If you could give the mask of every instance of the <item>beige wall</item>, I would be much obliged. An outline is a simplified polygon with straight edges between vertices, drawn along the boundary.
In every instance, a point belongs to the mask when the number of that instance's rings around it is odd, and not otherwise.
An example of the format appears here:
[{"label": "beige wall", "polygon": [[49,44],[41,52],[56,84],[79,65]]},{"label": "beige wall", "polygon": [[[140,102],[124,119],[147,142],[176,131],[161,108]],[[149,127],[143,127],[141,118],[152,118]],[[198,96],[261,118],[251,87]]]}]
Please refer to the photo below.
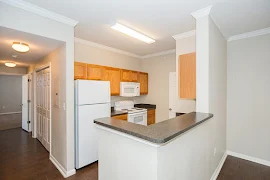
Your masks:
[{"label": "beige wall", "polygon": [[228,52],[227,51],[228,58],[227,69],[228,77],[227,81],[228,85],[227,112],[227,150],[253,157],[267,161],[269,165],[270,159],[270,112],[269,114],[270,105],[270,34],[250,38],[227,42]]},{"label": "beige wall", "polygon": [[144,59],[142,61],[142,70],[149,73],[149,78],[148,76],[149,82],[148,94],[142,102],[156,104],[156,122],[161,122],[161,121],[169,119],[169,72],[175,72],[175,53],[171,54],[155,57]]},{"label": "beige wall", "polygon": [[178,87],[179,82],[178,77],[179,72],[178,69],[178,59],[179,55],[191,53],[196,51],[196,38],[195,36],[191,36],[183,39],[176,40],[176,56],[175,60],[176,60],[175,66],[176,76],[176,84],[177,90],[176,88],[177,96],[176,107],[175,111],[178,112],[183,113],[187,113],[195,111],[196,103],[196,101],[194,100],[182,99],[179,98],[178,89],[179,85]]},{"label": "beige wall", "polygon": [[[66,116],[65,111],[60,108],[55,106],[56,99],[54,95],[56,94],[55,90],[55,86],[59,86],[59,92],[57,92],[59,96],[59,105],[61,106],[65,101],[65,96],[66,92],[65,85],[65,76],[64,71],[65,73],[65,68],[62,67],[65,62],[65,55],[66,47],[64,44],[63,46],[55,50],[43,58],[38,61],[32,68],[32,69],[36,70],[43,66],[48,64],[51,63],[51,75],[52,79],[51,83],[51,104],[52,110],[51,127],[52,125],[51,134],[52,138],[51,147],[52,145],[51,153],[54,155],[52,156],[61,157],[59,158],[65,160],[64,156],[67,152],[67,148],[61,149],[57,147],[61,146],[59,147],[65,147],[66,143],[61,137],[65,136],[66,132],[67,133],[65,128],[60,131],[56,127],[62,126],[66,124]],[[64,161],[60,163],[67,163]],[[56,84],[57,81],[60,84]]]},{"label": "beige wall", "polygon": [[12,74],[16,75],[20,75],[27,74],[27,68],[25,67],[16,67],[12,68],[4,66],[1,66],[0,64],[0,74],[5,74],[9,75],[7,74],[14,75]]},{"label": "beige wall", "polygon": [[89,46],[89,45],[82,44],[77,42],[75,42],[75,61],[79,62],[83,62],[91,64],[95,64],[120,68],[134,70],[140,71],[141,69],[141,60],[137,58],[128,56],[121,54],[101,49]]},{"label": "beige wall", "polygon": [[2,113],[17,112],[21,112],[22,110],[21,106],[22,102],[22,76],[12,75],[0,75],[0,114]]}]

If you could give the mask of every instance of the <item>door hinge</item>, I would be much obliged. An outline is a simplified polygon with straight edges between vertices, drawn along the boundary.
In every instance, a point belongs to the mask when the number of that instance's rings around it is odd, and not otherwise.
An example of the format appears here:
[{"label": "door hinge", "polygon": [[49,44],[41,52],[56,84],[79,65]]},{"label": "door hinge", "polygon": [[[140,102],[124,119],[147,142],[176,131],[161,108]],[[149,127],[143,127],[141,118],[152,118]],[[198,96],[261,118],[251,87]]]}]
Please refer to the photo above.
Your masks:
[{"label": "door hinge", "polygon": [[31,82],[31,79],[28,79],[28,82]]},{"label": "door hinge", "polygon": [[32,101],[30,100],[26,101],[29,103]]},{"label": "door hinge", "polygon": [[29,124],[32,122],[28,121],[26,122]]}]

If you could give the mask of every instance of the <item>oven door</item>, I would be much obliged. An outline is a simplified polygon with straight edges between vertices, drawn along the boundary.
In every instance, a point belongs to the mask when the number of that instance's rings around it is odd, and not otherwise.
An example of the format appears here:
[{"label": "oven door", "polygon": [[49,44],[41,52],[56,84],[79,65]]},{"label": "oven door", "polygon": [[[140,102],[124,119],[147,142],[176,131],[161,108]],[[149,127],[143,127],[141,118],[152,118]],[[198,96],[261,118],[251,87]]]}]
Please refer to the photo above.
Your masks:
[{"label": "oven door", "polygon": [[128,114],[128,122],[135,123],[135,124],[139,124],[147,126],[147,112],[139,112],[141,113],[136,113]]}]

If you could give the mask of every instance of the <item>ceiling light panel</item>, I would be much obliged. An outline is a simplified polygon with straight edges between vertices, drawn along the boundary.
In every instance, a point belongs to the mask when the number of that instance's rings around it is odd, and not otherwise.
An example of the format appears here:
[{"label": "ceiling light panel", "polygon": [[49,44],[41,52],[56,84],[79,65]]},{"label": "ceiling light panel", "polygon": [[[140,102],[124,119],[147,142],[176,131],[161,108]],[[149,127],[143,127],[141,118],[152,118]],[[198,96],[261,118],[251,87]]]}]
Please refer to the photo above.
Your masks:
[{"label": "ceiling light panel", "polygon": [[20,52],[25,52],[29,51],[30,48],[29,48],[28,44],[19,42],[13,42],[12,48],[17,51]]},{"label": "ceiling light panel", "polygon": [[155,41],[155,40],[144,35],[140,33],[135,31],[135,30],[129,28],[121,24],[117,23],[115,25],[111,27],[113,29],[123,33],[137,39],[149,44],[154,43]]}]

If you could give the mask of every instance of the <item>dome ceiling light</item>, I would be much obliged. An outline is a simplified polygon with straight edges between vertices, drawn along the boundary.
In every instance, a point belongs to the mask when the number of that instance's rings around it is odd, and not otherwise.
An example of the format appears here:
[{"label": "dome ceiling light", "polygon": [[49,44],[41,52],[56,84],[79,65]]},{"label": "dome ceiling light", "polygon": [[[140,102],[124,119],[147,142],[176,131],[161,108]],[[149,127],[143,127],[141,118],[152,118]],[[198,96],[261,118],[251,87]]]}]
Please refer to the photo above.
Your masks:
[{"label": "dome ceiling light", "polygon": [[15,67],[16,65],[16,63],[12,62],[7,62],[4,64],[8,67]]},{"label": "dome ceiling light", "polygon": [[20,52],[28,52],[29,50],[30,49],[28,44],[20,42],[13,42],[12,48],[17,51]]}]

